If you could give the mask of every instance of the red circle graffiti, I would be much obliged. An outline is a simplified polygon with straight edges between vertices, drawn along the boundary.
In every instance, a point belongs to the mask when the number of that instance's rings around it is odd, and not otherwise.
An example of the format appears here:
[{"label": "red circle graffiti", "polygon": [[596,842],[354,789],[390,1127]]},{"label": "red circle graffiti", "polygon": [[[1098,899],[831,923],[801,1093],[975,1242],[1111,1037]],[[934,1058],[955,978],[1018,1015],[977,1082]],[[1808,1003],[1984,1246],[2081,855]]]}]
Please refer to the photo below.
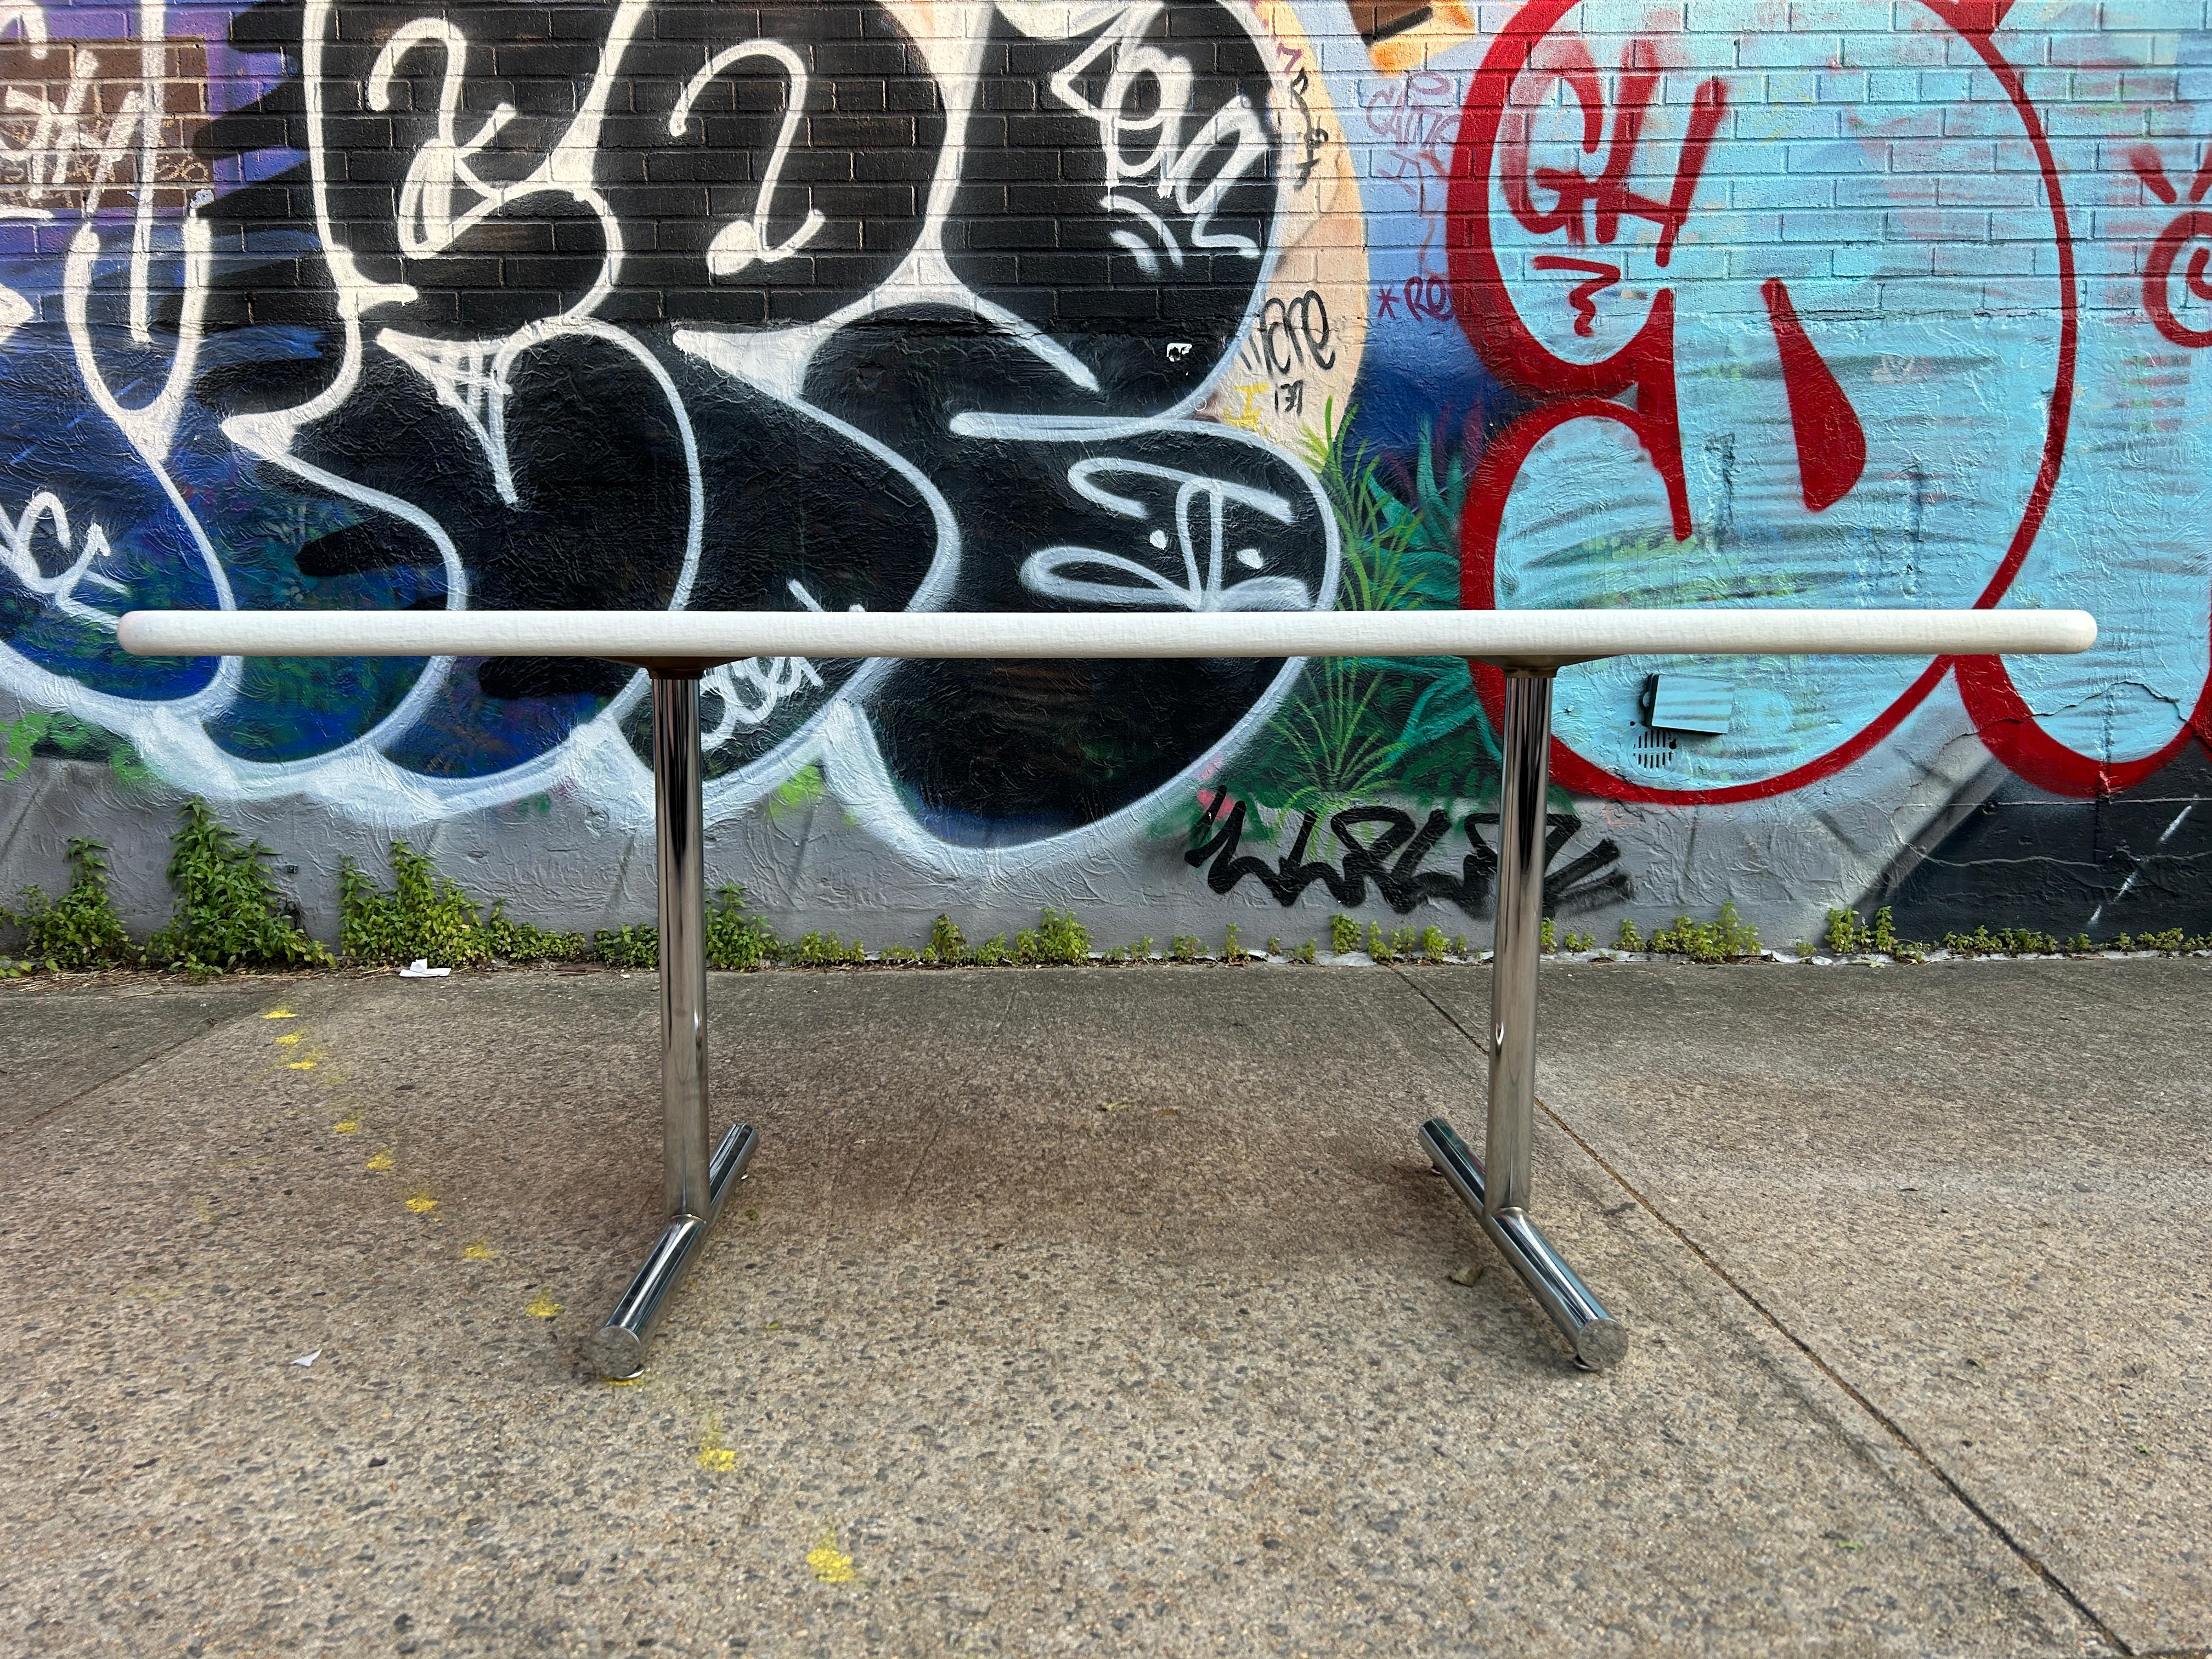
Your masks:
[{"label": "red circle graffiti", "polygon": [[2212,346],[2212,329],[2194,329],[2180,321],[2172,305],[2174,267],[2183,249],[2194,240],[2209,244],[2194,250],[2180,280],[2188,295],[2201,301],[2212,301],[2212,281],[2207,281],[2207,266],[2212,263],[2212,210],[2196,209],[2182,215],[2160,236],[2146,262],[2142,285],[2145,310],[2161,335],[2178,345],[2196,349]]},{"label": "red circle graffiti", "polygon": [[[1471,82],[1452,159],[1445,227],[1455,311],[1471,344],[1493,374],[1541,401],[1490,442],[1468,484],[1461,534],[1462,605],[1495,609],[1498,544],[1508,495],[1531,453],[1544,436],[1574,420],[1595,418],[1617,422],[1635,436],[1665,483],[1676,541],[1693,534],[1674,399],[1673,292],[1661,289],[1642,327],[1612,356],[1588,364],[1559,357],[1540,341],[1513,307],[1492,236],[1490,185],[1510,97],[1543,42],[1579,0],[1534,0],[1516,12],[1493,41]],[[1629,801],[1683,805],[1752,800],[1791,792],[1841,770],[1893,731],[1955,667],[1963,699],[1990,747],[2024,777],[2060,793],[2092,793],[2106,771],[2035,730],[2032,740],[2005,723],[2033,720],[1999,659],[1936,659],[1885,709],[1841,744],[1781,775],[1745,784],[1707,788],[1658,788],[1620,776],[1553,738],[1553,777],[1573,792]],[[2055,372],[2038,472],[2002,560],[1974,603],[1978,609],[1995,606],[2018,574],[2048,512],[2062,461],[2071,411],[2078,343],[2075,256],[2057,164],[2042,123],[2019,76],[1984,27],[1962,27],[1954,10],[1930,5],[1929,10],[1968,44],[1996,78],[2024,127],[2044,183],[2057,261],[2061,319]],[[1479,695],[1495,721],[1502,710],[1503,679],[1498,670],[1470,664]],[[1579,92],[1576,65],[1545,70]]]}]

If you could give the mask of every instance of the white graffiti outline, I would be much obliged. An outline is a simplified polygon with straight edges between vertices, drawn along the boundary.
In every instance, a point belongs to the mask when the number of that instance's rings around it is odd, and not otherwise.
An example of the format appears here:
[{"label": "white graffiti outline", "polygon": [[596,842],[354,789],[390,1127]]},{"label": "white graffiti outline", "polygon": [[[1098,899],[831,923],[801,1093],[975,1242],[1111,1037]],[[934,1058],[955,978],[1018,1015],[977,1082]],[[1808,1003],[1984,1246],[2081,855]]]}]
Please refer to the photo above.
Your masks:
[{"label": "white graffiti outline", "polygon": [[[383,752],[437,696],[451,659],[435,659],[384,720],[349,744],[301,762],[251,763],[218,750],[196,720],[234,699],[242,664],[231,658],[200,693],[159,705],[107,696],[22,661],[16,689],[149,742],[213,793],[260,798],[299,792],[343,805],[353,817],[392,826],[507,802],[533,790],[577,783],[626,823],[650,822],[646,769],[619,730],[645,693],[641,674],[560,748],[483,778],[444,780],[403,770]],[[614,342],[653,372],[679,422],[692,481],[693,508],[677,605],[685,603],[696,572],[703,505],[696,438],[672,383],[641,343],[590,315],[612,289],[623,256],[618,226],[591,182],[592,155],[615,77],[650,0],[621,0],[585,105],[537,170],[513,184],[487,184],[469,164],[508,118],[499,112],[465,142],[449,119],[411,165],[400,225],[409,252],[434,252],[524,194],[558,191],[594,212],[605,229],[605,255],[593,288],[561,315],[500,340],[452,343],[380,329],[377,342],[416,370],[474,431],[509,502],[515,487],[505,459],[506,372],[523,349],[569,334]],[[1082,387],[1097,389],[1090,369],[1038,327],[969,291],[951,273],[942,238],[960,182],[961,131],[977,101],[987,29],[962,31],[965,53],[955,66],[933,65],[946,103],[947,130],[920,239],[893,276],[822,324],[736,337],[704,330],[678,331],[678,347],[857,444],[894,470],[927,505],[937,528],[937,554],[909,605],[933,609],[949,599],[959,562],[958,532],[941,494],[903,458],[798,395],[809,362],[830,336],[854,320],[926,297],[959,301]],[[361,383],[363,318],[418,297],[410,284],[369,279],[333,227],[324,135],[325,54],[337,14],[334,0],[307,0],[301,76],[307,105],[311,192],[319,237],[336,287],[341,346],[337,370],[318,394],[289,410],[230,417],[221,428],[244,452],[317,488],[411,524],[430,540],[446,572],[448,609],[469,601],[466,572],[437,519],[410,503],[331,472],[294,452],[305,430],[341,408]],[[1250,168],[1250,143],[1268,143],[1260,117],[1243,97],[1211,116],[1155,189],[1194,220],[1190,245],[1250,257],[1257,266],[1240,337],[1265,302],[1290,187],[1279,177],[1275,215],[1264,247],[1210,228],[1221,196]],[[852,734],[872,747],[855,702],[893,664],[865,663],[783,744],[707,787],[710,808],[724,814],[759,799],[808,760],[830,760],[870,792]],[[1012,428],[1027,441],[1179,430],[1251,447],[1287,461],[1316,492],[1328,543],[1322,603],[1334,592],[1340,558],[1336,523],[1304,467],[1261,439],[1213,422],[1186,420],[1233,367],[1226,356],[1169,410],[1128,421],[1069,423],[981,414],[967,419]],[[191,372],[174,367],[161,393],[132,409],[107,395],[100,407],[141,452],[167,455]],[[207,227],[188,213],[180,360],[197,349],[206,298]],[[1164,790],[1175,788],[1251,735],[1285,695],[1301,665],[1290,663],[1223,740]],[[458,32],[418,28],[404,45],[386,44],[384,89],[405,52],[434,42],[448,52],[447,79],[457,100],[467,50]],[[222,607],[235,604],[221,564],[162,465],[149,460],[198,548]],[[1122,833],[1153,809],[1158,793],[1105,819],[1034,846],[1066,846]],[[134,230],[133,333],[148,316],[152,234]],[[157,79],[165,34],[158,0],[141,7],[149,79]],[[892,840],[939,845],[899,803],[880,823]],[[99,249],[88,218],[70,251],[88,276]],[[767,178],[745,230],[763,238],[774,178]],[[1078,20],[1078,31],[1132,6],[1118,0]],[[787,135],[805,95],[797,76],[784,113]],[[951,4],[980,24],[990,5],[956,0]],[[1242,5],[1230,10],[1255,40],[1265,40]],[[756,257],[762,263],[797,250],[797,236]],[[1201,179],[1202,161],[1226,151],[1222,166]],[[153,143],[154,122],[137,123],[141,143]],[[954,864],[967,865],[966,849],[946,848]],[[73,331],[89,363],[86,328]],[[874,763],[894,803],[898,791]]]},{"label": "white graffiti outline", "polygon": [[[204,287],[211,245],[206,225],[188,208],[182,229],[185,302],[177,346],[161,391],[143,405],[126,409],[113,395],[96,362],[88,301],[100,246],[94,219],[129,136],[125,123],[143,129],[145,110],[160,98],[142,88],[127,95],[82,201],[80,227],[70,241],[64,272],[64,323],[74,358],[90,396],[137,452],[185,531],[219,606],[234,603],[227,571],[166,465],[197,348],[202,313],[191,293]],[[137,738],[149,716],[147,702],[96,690],[31,661],[10,641],[0,641],[0,661],[9,665],[11,686],[42,703]],[[199,690],[156,705],[153,720],[165,733],[189,728],[228,705],[242,679],[242,664],[227,659]],[[140,189],[134,211],[127,305],[133,333],[151,314],[154,191]],[[142,76],[160,76],[167,43],[166,13],[162,0],[143,0],[138,9]],[[0,16],[0,27],[13,23],[23,38],[42,45],[47,39],[45,20],[35,7],[18,7]],[[28,544],[34,517],[27,505],[12,542],[35,575],[37,568]],[[73,581],[66,594],[52,593],[54,607],[79,622]],[[95,524],[85,533],[88,554],[95,535],[107,551],[105,529]],[[112,629],[104,613],[84,606],[98,627]],[[11,555],[9,569],[21,579],[23,568]],[[100,585],[125,591],[103,576]],[[146,166],[142,131],[141,167]]]},{"label": "white graffiti outline", "polygon": [[[1286,698],[1305,667],[1305,659],[1291,659],[1231,727],[1204,754],[1142,799],[1072,831],[1018,845],[981,848],[959,845],[930,833],[917,822],[868,724],[850,704],[837,706],[811,757],[819,757],[837,798],[890,848],[927,874],[970,884],[983,897],[998,881],[1020,879],[1048,865],[1063,866],[1119,848],[1151,830],[1162,801],[1188,791],[1255,738]],[[1284,453],[1255,434],[1208,422],[1185,420],[1158,422],[1036,420],[1024,434],[1018,417],[991,417],[1002,436],[1030,436],[1035,441],[1110,441],[1115,437],[1166,431],[1238,442],[1280,459]],[[1319,609],[1333,609],[1341,573],[1341,538],[1338,521],[1319,481],[1297,467],[1326,534]]]},{"label": "white graffiti outline", "polygon": [[[1304,582],[1289,576],[1260,575],[1224,582],[1227,508],[1233,504],[1288,525],[1295,520],[1290,502],[1278,495],[1187,470],[1115,457],[1087,457],[1071,465],[1066,476],[1077,494],[1119,517],[1148,523],[1151,511],[1142,501],[1107,488],[1101,477],[1125,475],[1175,485],[1176,541],[1184,572],[1181,586],[1143,561],[1098,549],[1071,544],[1048,546],[1028,556],[1018,574],[1024,586],[1043,597],[1078,603],[1149,609],[1164,599],[1193,612],[1311,609],[1312,597]],[[1202,572],[1193,532],[1193,515],[1202,503],[1206,511],[1206,559]],[[1132,579],[1127,581],[1085,580],[1064,574],[1083,567],[1111,571]],[[1256,545],[1238,548],[1236,560],[1249,569],[1260,570],[1266,562]],[[1156,551],[1167,551],[1170,538],[1164,529],[1152,529],[1148,540]]]},{"label": "white graffiti outline", "polygon": [[96,520],[87,528],[82,550],[65,568],[50,577],[42,571],[32,544],[41,523],[47,526],[56,547],[65,556],[74,550],[72,532],[66,506],[51,491],[34,492],[12,525],[0,512],[0,562],[26,591],[46,597],[58,611],[113,633],[118,619],[76,599],[77,586],[88,580],[116,593],[128,592],[124,584],[90,568],[112,552],[104,529]]},{"label": "white graffiti outline", "polygon": [[749,58],[767,58],[785,70],[788,88],[783,118],[763,173],[751,218],[731,222],[714,237],[708,250],[708,268],[713,276],[733,276],[755,263],[775,264],[787,259],[812,240],[828,221],[811,206],[800,227],[781,244],[768,242],[770,217],[781,176],[805,114],[809,78],[805,64],[791,48],[773,40],[752,39],[719,52],[692,78],[680,95],[667,123],[672,137],[685,132],[692,105],[710,82],[732,64]]},{"label": "white graffiti outline", "polygon": [[[1192,220],[1191,241],[1194,249],[1227,252],[1259,260],[1262,250],[1247,237],[1210,231],[1213,214],[1229,189],[1268,154],[1269,143],[1261,120],[1243,94],[1212,113],[1186,145],[1182,137],[1194,76],[1189,62],[1146,43],[1145,37],[1164,9],[1164,0],[1127,0],[1083,21],[1092,27],[1102,15],[1113,19],[1094,43],[1051,76],[1050,88],[1061,102],[1093,121],[1108,164],[1108,184],[1101,204],[1108,211],[1130,213],[1140,218],[1160,240],[1162,251],[1179,270],[1185,256],[1170,227],[1120,187],[1157,175],[1154,192]],[[1110,239],[1132,254],[1146,276],[1158,278],[1159,264],[1152,246],[1127,231],[1115,231]],[[1105,89],[1096,105],[1085,97],[1076,82],[1109,54],[1113,63]],[[1125,112],[1138,83],[1145,76],[1154,81],[1158,98],[1150,115],[1132,118]],[[1234,148],[1201,189],[1198,172],[1206,157],[1226,144]],[[1125,141],[1132,135],[1156,134],[1152,149],[1136,161],[1129,160]]]}]

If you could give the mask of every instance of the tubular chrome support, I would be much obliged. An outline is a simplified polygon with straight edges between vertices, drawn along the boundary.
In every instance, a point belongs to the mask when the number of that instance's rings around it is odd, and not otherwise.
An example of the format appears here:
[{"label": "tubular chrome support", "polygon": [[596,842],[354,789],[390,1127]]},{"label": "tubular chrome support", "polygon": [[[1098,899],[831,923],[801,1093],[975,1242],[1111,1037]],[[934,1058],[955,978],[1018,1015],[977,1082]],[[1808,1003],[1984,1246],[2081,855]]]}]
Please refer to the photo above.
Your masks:
[{"label": "tubular chrome support", "polygon": [[643,1369],[646,1344],[661,1316],[666,1299],[690,1268],[729,1194],[755,1152],[758,1136],[750,1125],[732,1125],[713,1155],[711,1171],[711,1195],[707,1212],[702,1216],[678,1214],[671,1218],[640,1271],[590,1345],[590,1359],[602,1376],[619,1379],[637,1376]]},{"label": "tubular chrome support", "polygon": [[667,1209],[672,1217],[705,1217],[708,1212],[708,1059],[705,1000],[704,890],[698,676],[653,676],[653,753],[656,783],[659,938],[663,1048],[663,1109]]},{"label": "tubular chrome support", "polygon": [[1528,1207],[1530,1197],[1529,1158],[1534,1088],[1535,1001],[1540,957],[1552,681],[1549,675],[1514,672],[1506,675],[1501,734],[1503,761],[1494,946],[1486,1151],[1490,1176],[1486,1214]]},{"label": "tubular chrome support", "polygon": [[1446,1121],[1434,1118],[1422,1126],[1422,1138],[1431,1160],[1465,1204],[1481,1220],[1484,1228],[1567,1340],[1580,1366],[1600,1370],[1617,1362],[1626,1352],[1626,1335],[1522,1209],[1494,1210],[1488,1205],[1484,1167],[1470,1154]]},{"label": "tubular chrome support", "polygon": [[1500,733],[1503,750],[1487,1109],[1487,1170],[1468,1153],[1446,1121],[1433,1118],[1421,1130],[1430,1156],[1567,1340],[1579,1364],[1598,1370],[1614,1363],[1625,1350],[1626,1334],[1528,1217],[1535,1075],[1536,990],[1540,957],[1552,677],[1548,672],[1508,669]]},{"label": "tubular chrome support", "polygon": [[696,672],[655,672],[653,680],[653,756],[655,777],[662,1044],[662,1091],[666,1226],[642,1267],[589,1347],[592,1364],[609,1377],[629,1377],[642,1370],[644,1347],[669,1296],[689,1267],[757,1142],[750,1126],[734,1125],[709,1155],[704,890],[698,676]]}]

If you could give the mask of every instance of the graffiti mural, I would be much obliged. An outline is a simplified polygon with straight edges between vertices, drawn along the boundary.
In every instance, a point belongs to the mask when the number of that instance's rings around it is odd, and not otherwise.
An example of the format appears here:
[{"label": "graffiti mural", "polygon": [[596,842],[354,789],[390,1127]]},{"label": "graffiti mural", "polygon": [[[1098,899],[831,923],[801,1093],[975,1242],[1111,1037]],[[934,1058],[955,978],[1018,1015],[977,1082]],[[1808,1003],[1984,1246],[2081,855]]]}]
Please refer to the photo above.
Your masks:
[{"label": "graffiti mural", "polygon": [[[0,696],[111,734],[161,787],[380,826],[483,823],[529,799],[645,823],[642,677],[572,661],[138,661],[115,647],[114,618],[131,606],[1180,609],[1694,605],[2083,605],[2105,628],[2082,659],[1610,661],[1565,671],[1559,687],[1551,902],[1565,914],[1699,896],[1789,913],[1908,887],[1917,860],[1965,858],[1960,801],[2167,799],[2212,733],[2212,94],[2204,21],[1993,0],[1732,8],[1721,22],[1634,0],[1539,0],[1493,9],[1243,0],[860,0],[852,6],[289,1],[185,6],[0,5]],[[805,777],[856,827],[821,891],[926,904],[948,879],[1149,915],[1227,903],[1488,914],[1498,682],[1453,661],[901,664],[775,659],[720,669],[704,685],[710,816],[741,827]],[[1656,675],[1687,676],[1727,710],[1717,731],[1661,725]]]},{"label": "graffiti mural", "polygon": [[[264,67],[243,102],[179,118],[162,78],[104,82],[113,118],[30,123],[10,215],[64,252],[11,267],[8,377],[15,604],[7,641],[28,689],[134,734],[158,722],[178,781],[230,793],[399,791],[456,809],[571,781],[635,794],[641,677],[580,663],[131,663],[112,645],[112,617],[129,605],[1307,608],[1333,601],[1338,530],[1297,454],[1198,410],[1237,353],[1294,305],[1326,388],[1348,388],[1357,342],[1330,337],[1319,299],[1270,291],[1318,185],[1285,171],[1274,129],[1283,45],[1236,8],[1141,1],[1075,21],[1061,8],[671,9],[629,0],[579,13],[574,39],[528,7],[252,6],[185,60],[155,46],[159,76],[216,54]],[[705,690],[718,805],[754,798],[819,751],[833,718],[933,833],[981,840],[1078,827],[1164,787],[1280,694],[1283,665],[1101,665],[1044,684],[1016,664],[958,672],[779,659],[720,671]],[[56,46],[57,13],[25,9],[13,63],[78,79],[113,45]],[[189,198],[131,188],[149,173],[212,180]],[[162,9],[138,11],[143,38],[167,41]]]}]

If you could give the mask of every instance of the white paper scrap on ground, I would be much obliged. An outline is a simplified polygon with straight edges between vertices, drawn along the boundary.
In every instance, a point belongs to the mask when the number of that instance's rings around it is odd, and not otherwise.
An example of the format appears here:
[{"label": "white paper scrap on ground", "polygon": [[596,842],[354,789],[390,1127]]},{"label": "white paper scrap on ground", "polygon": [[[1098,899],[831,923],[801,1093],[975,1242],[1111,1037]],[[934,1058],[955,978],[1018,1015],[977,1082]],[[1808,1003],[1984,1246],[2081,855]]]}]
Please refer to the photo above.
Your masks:
[{"label": "white paper scrap on ground", "polygon": [[417,958],[408,966],[400,969],[398,976],[416,978],[446,976],[453,970],[447,967],[431,967],[426,958]]},{"label": "white paper scrap on ground", "polygon": [[321,1352],[319,1348],[289,1362],[292,1365],[305,1368],[311,1367]]}]

